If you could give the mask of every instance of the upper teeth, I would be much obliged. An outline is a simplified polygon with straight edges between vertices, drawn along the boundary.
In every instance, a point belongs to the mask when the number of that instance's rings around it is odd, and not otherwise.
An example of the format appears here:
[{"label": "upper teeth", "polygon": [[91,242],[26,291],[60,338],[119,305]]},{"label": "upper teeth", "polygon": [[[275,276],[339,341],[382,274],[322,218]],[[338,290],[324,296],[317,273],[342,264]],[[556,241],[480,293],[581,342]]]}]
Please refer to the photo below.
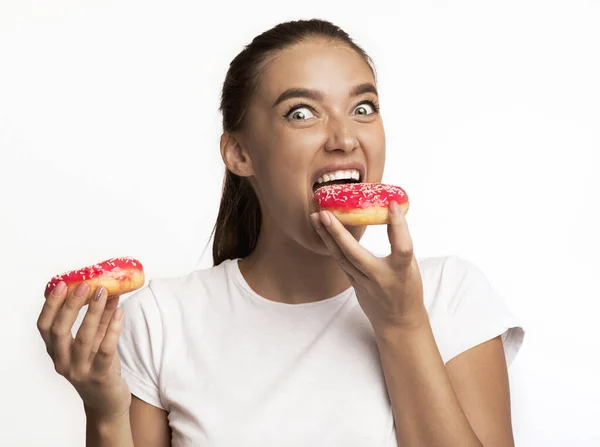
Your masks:
[{"label": "upper teeth", "polygon": [[324,182],[327,182],[335,180],[346,179],[360,180],[360,175],[358,170],[354,169],[344,170],[333,171],[325,174],[317,179],[317,182],[320,184]]}]

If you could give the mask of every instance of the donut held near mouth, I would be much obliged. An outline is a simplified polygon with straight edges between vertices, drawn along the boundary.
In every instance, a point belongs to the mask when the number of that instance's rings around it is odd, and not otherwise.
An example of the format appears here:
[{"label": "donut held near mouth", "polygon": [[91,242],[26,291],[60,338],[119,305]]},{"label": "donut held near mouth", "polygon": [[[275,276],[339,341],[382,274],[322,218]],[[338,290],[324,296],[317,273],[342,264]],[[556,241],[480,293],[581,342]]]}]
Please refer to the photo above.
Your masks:
[{"label": "donut held near mouth", "polygon": [[145,280],[144,270],[142,265],[137,259],[130,257],[117,257],[103,261],[99,263],[56,275],[47,283],[44,294],[46,298],[61,280],[67,285],[67,293],[71,293],[80,283],[84,282],[88,284],[89,288],[88,296],[85,300],[87,304],[98,288],[102,286],[107,289],[109,298],[115,298],[126,293],[131,292],[142,287]]},{"label": "donut held near mouth", "polygon": [[409,208],[409,200],[407,194],[401,187],[382,183],[344,183],[327,185],[318,188],[314,194],[314,202],[318,209],[332,212],[341,223],[347,225],[380,225],[389,223],[389,206],[392,201],[396,201],[406,215]]}]

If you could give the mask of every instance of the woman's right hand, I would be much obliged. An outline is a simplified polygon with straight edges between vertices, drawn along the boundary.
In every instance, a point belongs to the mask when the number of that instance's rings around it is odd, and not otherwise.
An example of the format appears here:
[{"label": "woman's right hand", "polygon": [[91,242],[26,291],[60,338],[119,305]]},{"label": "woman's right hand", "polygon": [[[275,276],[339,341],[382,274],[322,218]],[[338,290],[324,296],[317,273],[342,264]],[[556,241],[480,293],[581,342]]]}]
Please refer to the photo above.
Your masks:
[{"label": "woman's right hand", "polygon": [[95,418],[108,421],[126,414],[131,404],[131,392],[120,374],[120,363],[117,351],[117,346],[123,323],[123,310],[118,308],[119,296],[107,300],[107,292],[104,288],[99,289],[99,299],[90,301],[86,314],[75,338],[72,337],[72,327],[81,309],[85,304],[89,289],[88,284],[82,283],[70,294],[66,297],[66,288],[62,281],[54,289],[46,300],[38,319],[37,326],[46,345],[47,351],[54,363],[55,370],[72,384],[82,399],[87,412],[93,414]]}]

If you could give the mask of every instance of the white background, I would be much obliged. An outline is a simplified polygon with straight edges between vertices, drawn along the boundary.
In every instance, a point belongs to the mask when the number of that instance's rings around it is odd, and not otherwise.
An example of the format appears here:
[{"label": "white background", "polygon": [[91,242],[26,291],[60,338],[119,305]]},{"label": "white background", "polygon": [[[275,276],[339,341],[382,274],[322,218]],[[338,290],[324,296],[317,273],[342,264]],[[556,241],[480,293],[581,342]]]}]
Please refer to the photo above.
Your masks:
[{"label": "white background", "polygon": [[[408,217],[418,256],[457,254],[478,264],[527,329],[524,346],[510,369],[515,435],[519,446],[600,446],[599,278],[600,106],[600,4],[596,1],[451,1],[402,2],[393,7],[375,2],[250,2],[241,8],[224,1],[201,7],[200,2],[66,1],[40,2],[0,2],[0,296],[3,322],[0,326],[0,446],[83,446],[85,422],[78,394],[54,371],[35,326],[46,281],[54,274],[114,256],[129,255],[142,259],[148,277],[177,275],[210,265],[210,247],[204,252],[216,215],[223,172],[218,146],[221,119],[217,110],[221,85],[229,62],[253,36],[283,20],[318,17],[332,20],[348,31],[374,58],[379,74],[382,111],[387,131],[388,161],[384,180],[404,186],[413,202]],[[384,228],[369,229],[363,243],[374,250],[387,250]]]}]

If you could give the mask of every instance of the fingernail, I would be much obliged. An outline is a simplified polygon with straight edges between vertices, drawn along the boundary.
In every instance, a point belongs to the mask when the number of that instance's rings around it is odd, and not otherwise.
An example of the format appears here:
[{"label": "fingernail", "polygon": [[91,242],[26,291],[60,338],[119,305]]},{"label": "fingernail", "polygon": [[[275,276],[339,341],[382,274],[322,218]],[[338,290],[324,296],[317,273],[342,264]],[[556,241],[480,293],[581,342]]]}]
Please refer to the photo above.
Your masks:
[{"label": "fingernail", "polygon": [[76,287],[76,288],[74,292],[74,296],[77,297],[81,297],[85,295],[87,293],[88,287],[87,283],[83,282]]},{"label": "fingernail", "polygon": [[98,301],[100,300],[105,289],[103,286],[100,286],[97,291],[94,297],[94,301]]},{"label": "fingernail", "polygon": [[398,203],[394,201],[392,201],[389,206],[389,212],[392,214],[399,214],[401,211],[401,209]]},{"label": "fingernail", "polygon": [[320,214],[321,221],[325,226],[329,226],[331,223],[331,219],[328,214],[327,212],[323,211]]},{"label": "fingernail", "polygon": [[62,281],[61,281],[55,286],[54,290],[54,294],[56,295],[60,295],[64,290],[66,288],[66,284]]}]

